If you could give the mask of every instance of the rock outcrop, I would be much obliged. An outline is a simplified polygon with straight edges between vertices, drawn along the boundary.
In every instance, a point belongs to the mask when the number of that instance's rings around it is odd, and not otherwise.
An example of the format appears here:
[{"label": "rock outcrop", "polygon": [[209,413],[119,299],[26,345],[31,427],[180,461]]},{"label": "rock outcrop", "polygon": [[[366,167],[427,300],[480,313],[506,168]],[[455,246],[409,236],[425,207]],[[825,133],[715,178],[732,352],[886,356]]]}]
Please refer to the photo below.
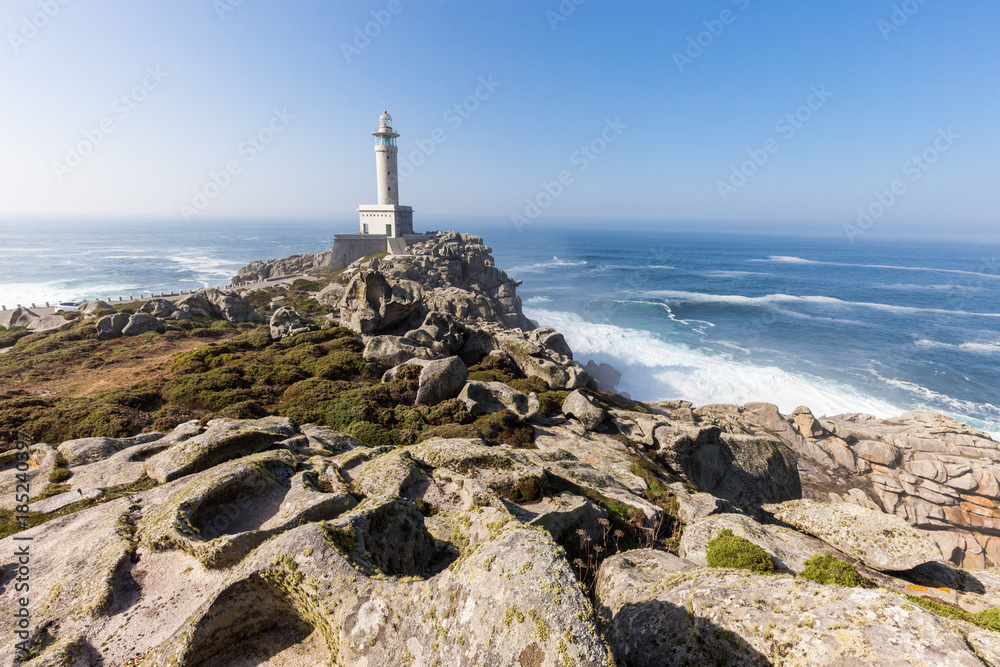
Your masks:
[{"label": "rock outcrop", "polygon": [[260,322],[264,319],[257,313],[246,298],[233,291],[220,290],[215,288],[204,288],[193,293],[176,302],[175,306],[191,315],[216,319],[221,318],[234,323],[249,322]]},{"label": "rock outcrop", "polygon": [[643,550],[613,556],[602,565],[597,584],[598,607],[619,665],[651,666],[676,665],[857,665],[912,664],[981,667],[982,648],[968,642],[966,632],[895,593],[879,590],[848,589],[822,585],[789,576],[772,576],[694,567],[691,563],[660,553]]},{"label": "rock outcrop", "polygon": [[286,258],[263,261],[257,260],[241,268],[232,279],[233,284],[239,283],[252,282],[291,275],[296,275],[315,272],[323,273],[328,271],[333,250],[322,251],[322,252],[307,254],[297,254]]},{"label": "rock outcrop", "polygon": [[341,321],[356,332],[367,334],[385,332],[414,316],[422,318],[429,312],[445,313],[464,323],[499,323],[511,328],[530,329],[531,325],[523,315],[515,287],[521,283],[512,280],[494,264],[490,248],[484,245],[481,237],[446,231],[409,247],[410,255],[388,256],[378,260],[359,260],[345,270],[341,279],[348,284],[338,304]]},{"label": "rock outcrop", "polygon": [[925,563],[941,561],[941,553],[935,544],[905,522],[897,517],[849,503],[819,503],[808,500],[797,500],[774,505],[765,505],[763,509],[773,514],[777,519],[818,538],[862,562],[869,567],[882,571],[896,571],[909,570]]},{"label": "rock outcrop", "polygon": [[927,412],[910,412],[885,421],[869,415],[849,414],[817,419],[807,408],[800,408],[786,418],[771,404],[755,403],[742,406],[706,406],[695,411],[694,417],[701,423],[714,423],[727,432],[780,438],[796,452],[804,498],[827,502],[846,502],[895,515],[927,534],[951,562],[964,567],[977,569],[1000,563],[1000,505],[996,502],[1000,491],[1000,446],[986,434],[945,416]]},{"label": "rock outcrop", "polygon": [[318,329],[316,323],[311,320],[300,315],[294,308],[288,307],[281,307],[276,310],[271,317],[269,325],[269,331],[272,338],[276,340],[283,338]]}]

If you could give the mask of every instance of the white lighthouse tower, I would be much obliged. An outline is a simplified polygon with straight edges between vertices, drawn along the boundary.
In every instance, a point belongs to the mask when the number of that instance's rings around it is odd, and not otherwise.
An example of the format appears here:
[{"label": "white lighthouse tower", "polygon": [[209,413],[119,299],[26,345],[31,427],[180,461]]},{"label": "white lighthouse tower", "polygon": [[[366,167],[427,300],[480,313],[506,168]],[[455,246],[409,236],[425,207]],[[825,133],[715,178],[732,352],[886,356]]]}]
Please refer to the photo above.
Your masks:
[{"label": "white lighthouse tower", "polygon": [[360,215],[360,233],[365,234],[375,234],[390,237],[400,237],[413,234],[413,208],[399,205],[399,199],[396,139],[400,136],[392,129],[392,118],[385,110],[380,117],[378,131],[371,133],[376,139],[375,149],[377,182],[377,205],[361,205],[358,210]]}]

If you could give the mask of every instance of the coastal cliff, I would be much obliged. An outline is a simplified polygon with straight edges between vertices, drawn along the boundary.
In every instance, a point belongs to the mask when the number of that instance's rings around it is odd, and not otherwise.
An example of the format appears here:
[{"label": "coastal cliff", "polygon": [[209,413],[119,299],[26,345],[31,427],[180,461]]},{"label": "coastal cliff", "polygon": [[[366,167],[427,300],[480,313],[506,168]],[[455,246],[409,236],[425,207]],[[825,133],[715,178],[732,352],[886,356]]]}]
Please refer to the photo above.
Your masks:
[{"label": "coastal cliff", "polygon": [[[940,414],[910,413],[888,421],[864,415],[815,416],[805,407],[783,416],[773,404],[695,406],[685,401],[639,402],[613,392],[613,370],[593,378],[558,332],[525,319],[514,281],[496,266],[482,238],[447,231],[412,247],[409,255],[365,258],[332,275],[306,277],[287,286],[204,291],[181,301],[85,308],[51,331],[0,331],[0,467],[1,554],[15,553],[15,538],[31,538],[33,595],[23,653],[10,642],[0,647],[3,664],[234,665],[238,664],[497,665],[849,664],[914,663],[949,665],[1000,664],[1000,563],[997,442]],[[248,281],[321,267],[322,256],[251,263],[237,277]],[[0,587],[5,608],[17,608],[16,560],[7,555]],[[14,501],[19,462],[32,491],[28,513]],[[5,614],[0,630],[14,637],[18,621]]]}]

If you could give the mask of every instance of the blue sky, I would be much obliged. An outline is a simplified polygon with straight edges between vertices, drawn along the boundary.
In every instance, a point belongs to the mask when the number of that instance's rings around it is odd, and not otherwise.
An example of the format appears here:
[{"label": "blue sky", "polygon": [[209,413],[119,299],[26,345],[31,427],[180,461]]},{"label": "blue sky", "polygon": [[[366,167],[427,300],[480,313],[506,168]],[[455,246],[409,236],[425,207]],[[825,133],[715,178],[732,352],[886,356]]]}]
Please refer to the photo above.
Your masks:
[{"label": "blue sky", "polygon": [[327,220],[346,227],[354,225],[356,205],[375,201],[372,133],[384,102],[394,117],[402,157],[416,164],[401,185],[401,202],[417,208],[417,228],[470,218],[506,221],[517,215],[539,225],[586,220],[599,225],[622,224],[833,230],[863,223],[866,233],[969,233],[995,237],[1000,200],[1000,39],[1000,5],[994,0],[843,0],[834,4],[748,0],[613,2],[609,0],[487,1],[182,0],[155,2],[106,0],[5,0],[0,10],[0,85],[0,221],[58,218],[161,219],[200,222],[216,219]]}]

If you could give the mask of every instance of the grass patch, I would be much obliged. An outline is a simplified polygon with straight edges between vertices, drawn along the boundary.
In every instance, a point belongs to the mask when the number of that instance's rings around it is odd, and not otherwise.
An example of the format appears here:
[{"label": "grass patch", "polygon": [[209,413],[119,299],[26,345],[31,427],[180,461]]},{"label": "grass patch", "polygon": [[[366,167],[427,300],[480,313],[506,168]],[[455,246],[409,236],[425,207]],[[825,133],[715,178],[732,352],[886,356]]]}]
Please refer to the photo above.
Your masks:
[{"label": "grass patch", "polygon": [[735,535],[730,529],[724,529],[708,543],[707,556],[707,562],[709,567],[746,570],[761,574],[777,573],[777,568],[772,558],[762,548],[746,539]]},{"label": "grass patch", "polygon": [[820,584],[856,588],[869,588],[874,586],[873,582],[860,575],[854,566],[831,555],[810,557],[805,563],[805,567],[799,575],[800,577]]},{"label": "grass patch", "polygon": [[908,594],[903,594],[908,600],[940,616],[971,624],[993,632],[1000,632],[1000,609],[992,608],[976,613],[972,613],[953,605]]}]

